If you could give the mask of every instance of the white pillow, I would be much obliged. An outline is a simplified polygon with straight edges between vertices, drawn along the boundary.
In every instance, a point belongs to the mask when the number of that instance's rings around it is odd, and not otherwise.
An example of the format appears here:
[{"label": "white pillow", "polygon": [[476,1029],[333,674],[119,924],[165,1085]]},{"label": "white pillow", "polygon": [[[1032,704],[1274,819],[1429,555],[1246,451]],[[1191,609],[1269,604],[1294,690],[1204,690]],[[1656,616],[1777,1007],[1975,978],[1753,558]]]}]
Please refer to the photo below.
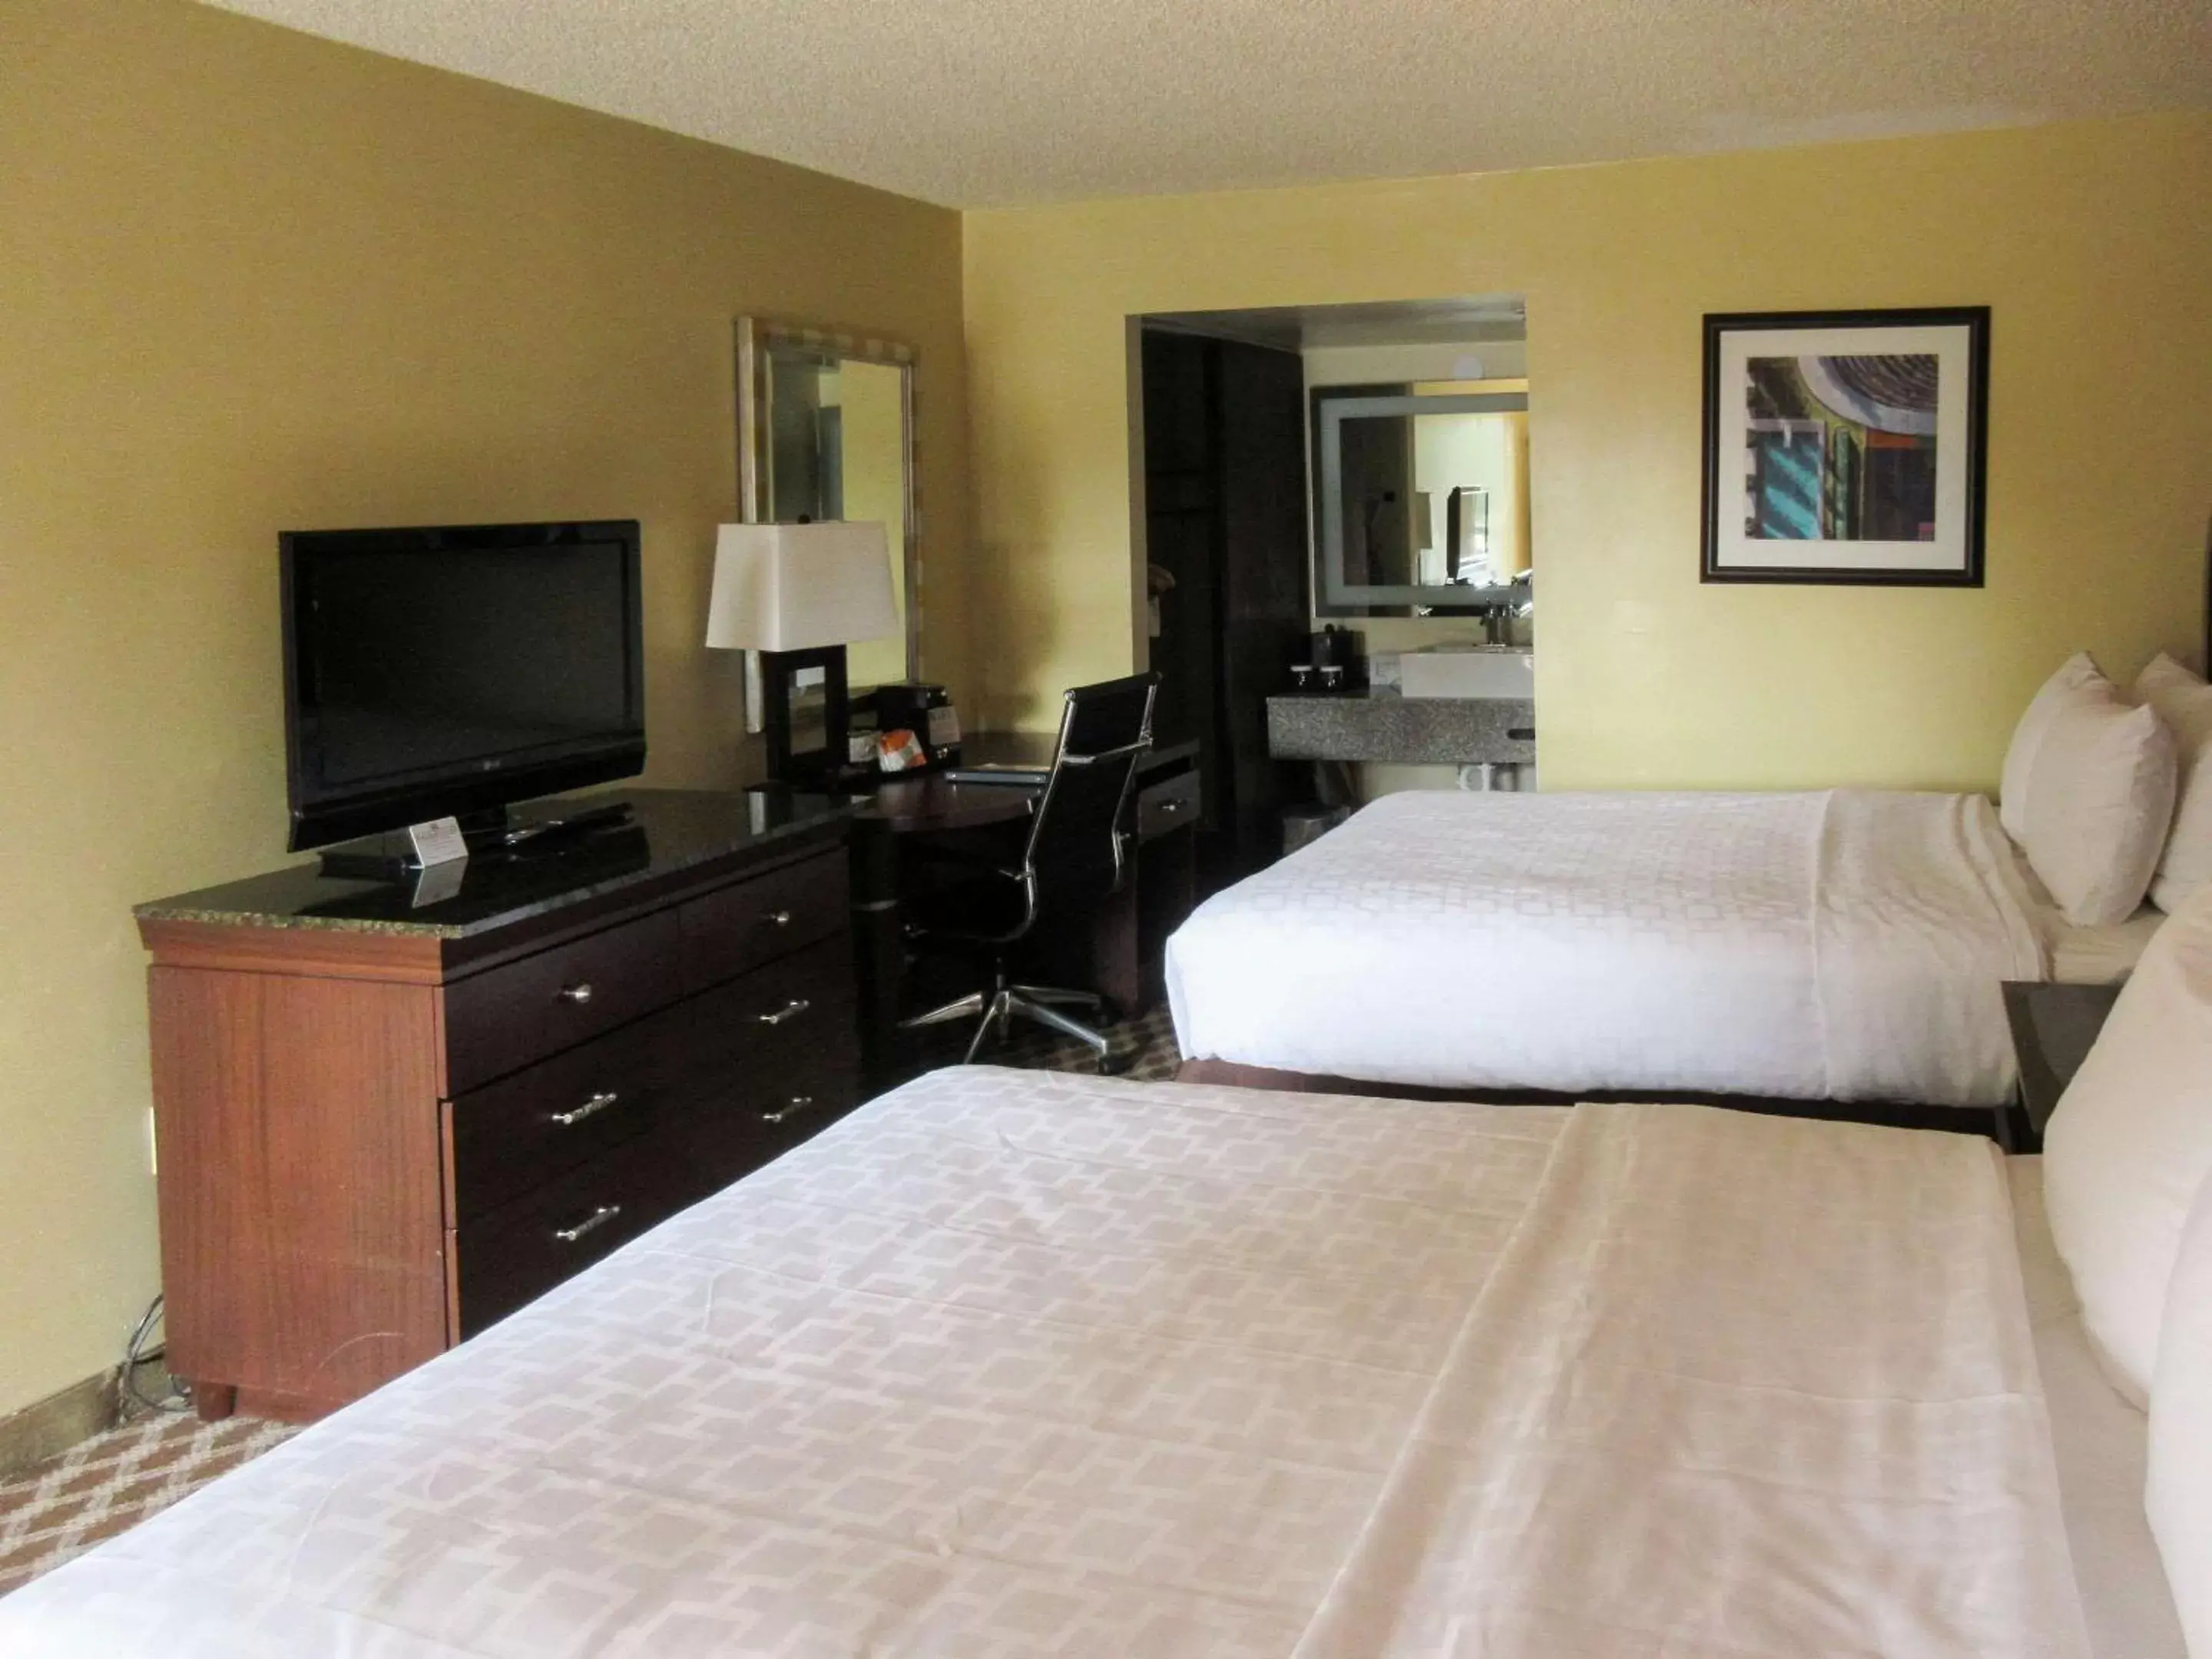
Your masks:
[{"label": "white pillow", "polygon": [[2017,723],[2002,768],[1999,802],[2001,825],[2016,842],[2025,842],[2027,783],[2035,757],[2061,700],[2069,692],[2106,679],[2088,653],[2081,651],[2069,658],[2038,691]]},{"label": "white pillow", "polygon": [[2200,764],[2212,757],[2212,685],[2161,652],[2142,671],[2133,689],[2136,701],[2154,706],[2175,737],[2177,751],[2177,807],[2162,858],[2150,889],[2151,898],[2162,910],[2176,911],[2191,892],[2212,879],[2212,765]]},{"label": "white pillow", "polygon": [[2045,1138],[2044,1176],[2051,1233],[2075,1285],[2087,1332],[2117,1385],[2140,1406],[2147,1396],[2184,1221],[2212,1165],[2212,889],[2206,889],[2156,932],[2093,1047],[2051,1118]]},{"label": "white pillow", "polygon": [[2191,1655],[2212,1656],[2212,1180],[2201,1188],[2185,1229],[2170,1287],[2150,1396],[2146,1507]]},{"label": "white pillow", "polygon": [[2030,863],[2070,923],[2100,927],[2126,921],[2141,905],[2164,848],[2175,801],[2175,740],[2154,708],[2136,706],[2100,674],[2094,681],[2061,691],[2034,752],[2027,780],[2023,847]]}]

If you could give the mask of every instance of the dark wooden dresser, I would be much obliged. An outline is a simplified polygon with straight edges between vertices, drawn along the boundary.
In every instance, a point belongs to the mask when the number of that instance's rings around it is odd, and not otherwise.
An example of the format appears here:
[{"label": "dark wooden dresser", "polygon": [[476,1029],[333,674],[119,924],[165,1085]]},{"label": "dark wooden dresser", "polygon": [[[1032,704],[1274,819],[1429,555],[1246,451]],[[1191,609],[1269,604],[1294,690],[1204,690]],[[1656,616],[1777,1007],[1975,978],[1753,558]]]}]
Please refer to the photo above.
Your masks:
[{"label": "dark wooden dresser", "polygon": [[803,1140],[855,1104],[859,1086],[844,811],[817,798],[622,790],[635,819],[531,858],[471,861],[454,893],[319,877],[312,865],[138,907],[147,949],[169,1368],[192,1384],[201,1413],[312,1418],[352,1400],[495,1322],[646,1229]]}]

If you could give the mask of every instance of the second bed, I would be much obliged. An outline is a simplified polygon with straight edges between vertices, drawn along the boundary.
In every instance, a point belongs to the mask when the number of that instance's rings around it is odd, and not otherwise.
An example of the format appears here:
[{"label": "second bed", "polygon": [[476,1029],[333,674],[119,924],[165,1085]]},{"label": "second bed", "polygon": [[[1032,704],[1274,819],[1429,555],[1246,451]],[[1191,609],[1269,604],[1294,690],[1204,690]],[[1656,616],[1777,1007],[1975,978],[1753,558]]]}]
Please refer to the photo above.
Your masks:
[{"label": "second bed", "polygon": [[1403,793],[1384,797],[1316,842],[1206,902],[1169,943],[1167,975],[1177,1036],[1185,1058],[1398,1085],[1580,1094],[1644,1091],[1977,1108],[2008,1099],[2015,1080],[2000,982],[2121,973],[2155,918],[2086,937],[2064,929],[1983,796],[1836,790],[1801,793]]}]

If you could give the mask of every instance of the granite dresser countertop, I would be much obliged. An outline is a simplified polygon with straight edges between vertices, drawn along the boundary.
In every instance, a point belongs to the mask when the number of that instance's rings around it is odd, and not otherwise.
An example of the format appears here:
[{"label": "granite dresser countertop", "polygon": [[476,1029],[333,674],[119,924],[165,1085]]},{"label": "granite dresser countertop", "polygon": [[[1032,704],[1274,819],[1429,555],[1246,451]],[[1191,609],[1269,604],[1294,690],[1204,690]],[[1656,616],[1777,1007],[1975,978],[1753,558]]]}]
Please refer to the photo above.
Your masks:
[{"label": "granite dresser countertop", "polygon": [[517,824],[624,801],[633,808],[630,822],[580,833],[544,848],[526,847],[505,856],[473,856],[458,873],[447,866],[400,882],[325,877],[314,861],[136,906],[133,913],[141,922],[179,922],[288,929],[319,929],[451,939],[466,939],[683,871],[707,861],[811,836],[829,840],[853,811],[846,799],[775,789],[738,793],[621,788],[591,796],[522,804],[511,810]]},{"label": "granite dresser countertop", "polygon": [[1276,696],[1267,700],[1269,752],[1279,759],[1425,764],[1533,763],[1536,758],[1533,699],[1406,697],[1390,688],[1356,692]]}]

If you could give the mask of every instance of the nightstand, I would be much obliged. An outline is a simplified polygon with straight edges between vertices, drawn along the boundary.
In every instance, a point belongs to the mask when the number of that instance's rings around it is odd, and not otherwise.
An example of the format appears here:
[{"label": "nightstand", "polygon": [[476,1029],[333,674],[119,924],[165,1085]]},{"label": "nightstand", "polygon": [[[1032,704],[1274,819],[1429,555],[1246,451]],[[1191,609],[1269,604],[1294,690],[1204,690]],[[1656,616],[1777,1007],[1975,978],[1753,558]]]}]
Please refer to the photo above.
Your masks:
[{"label": "nightstand", "polygon": [[1999,1142],[2008,1152],[2039,1152],[2043,1131],[2065,1089],[2087,1054],[2120,993],[2120,986],[2004,981],[2002,990],[2019,1073],[2016,1103],[1996,1109]]}]

